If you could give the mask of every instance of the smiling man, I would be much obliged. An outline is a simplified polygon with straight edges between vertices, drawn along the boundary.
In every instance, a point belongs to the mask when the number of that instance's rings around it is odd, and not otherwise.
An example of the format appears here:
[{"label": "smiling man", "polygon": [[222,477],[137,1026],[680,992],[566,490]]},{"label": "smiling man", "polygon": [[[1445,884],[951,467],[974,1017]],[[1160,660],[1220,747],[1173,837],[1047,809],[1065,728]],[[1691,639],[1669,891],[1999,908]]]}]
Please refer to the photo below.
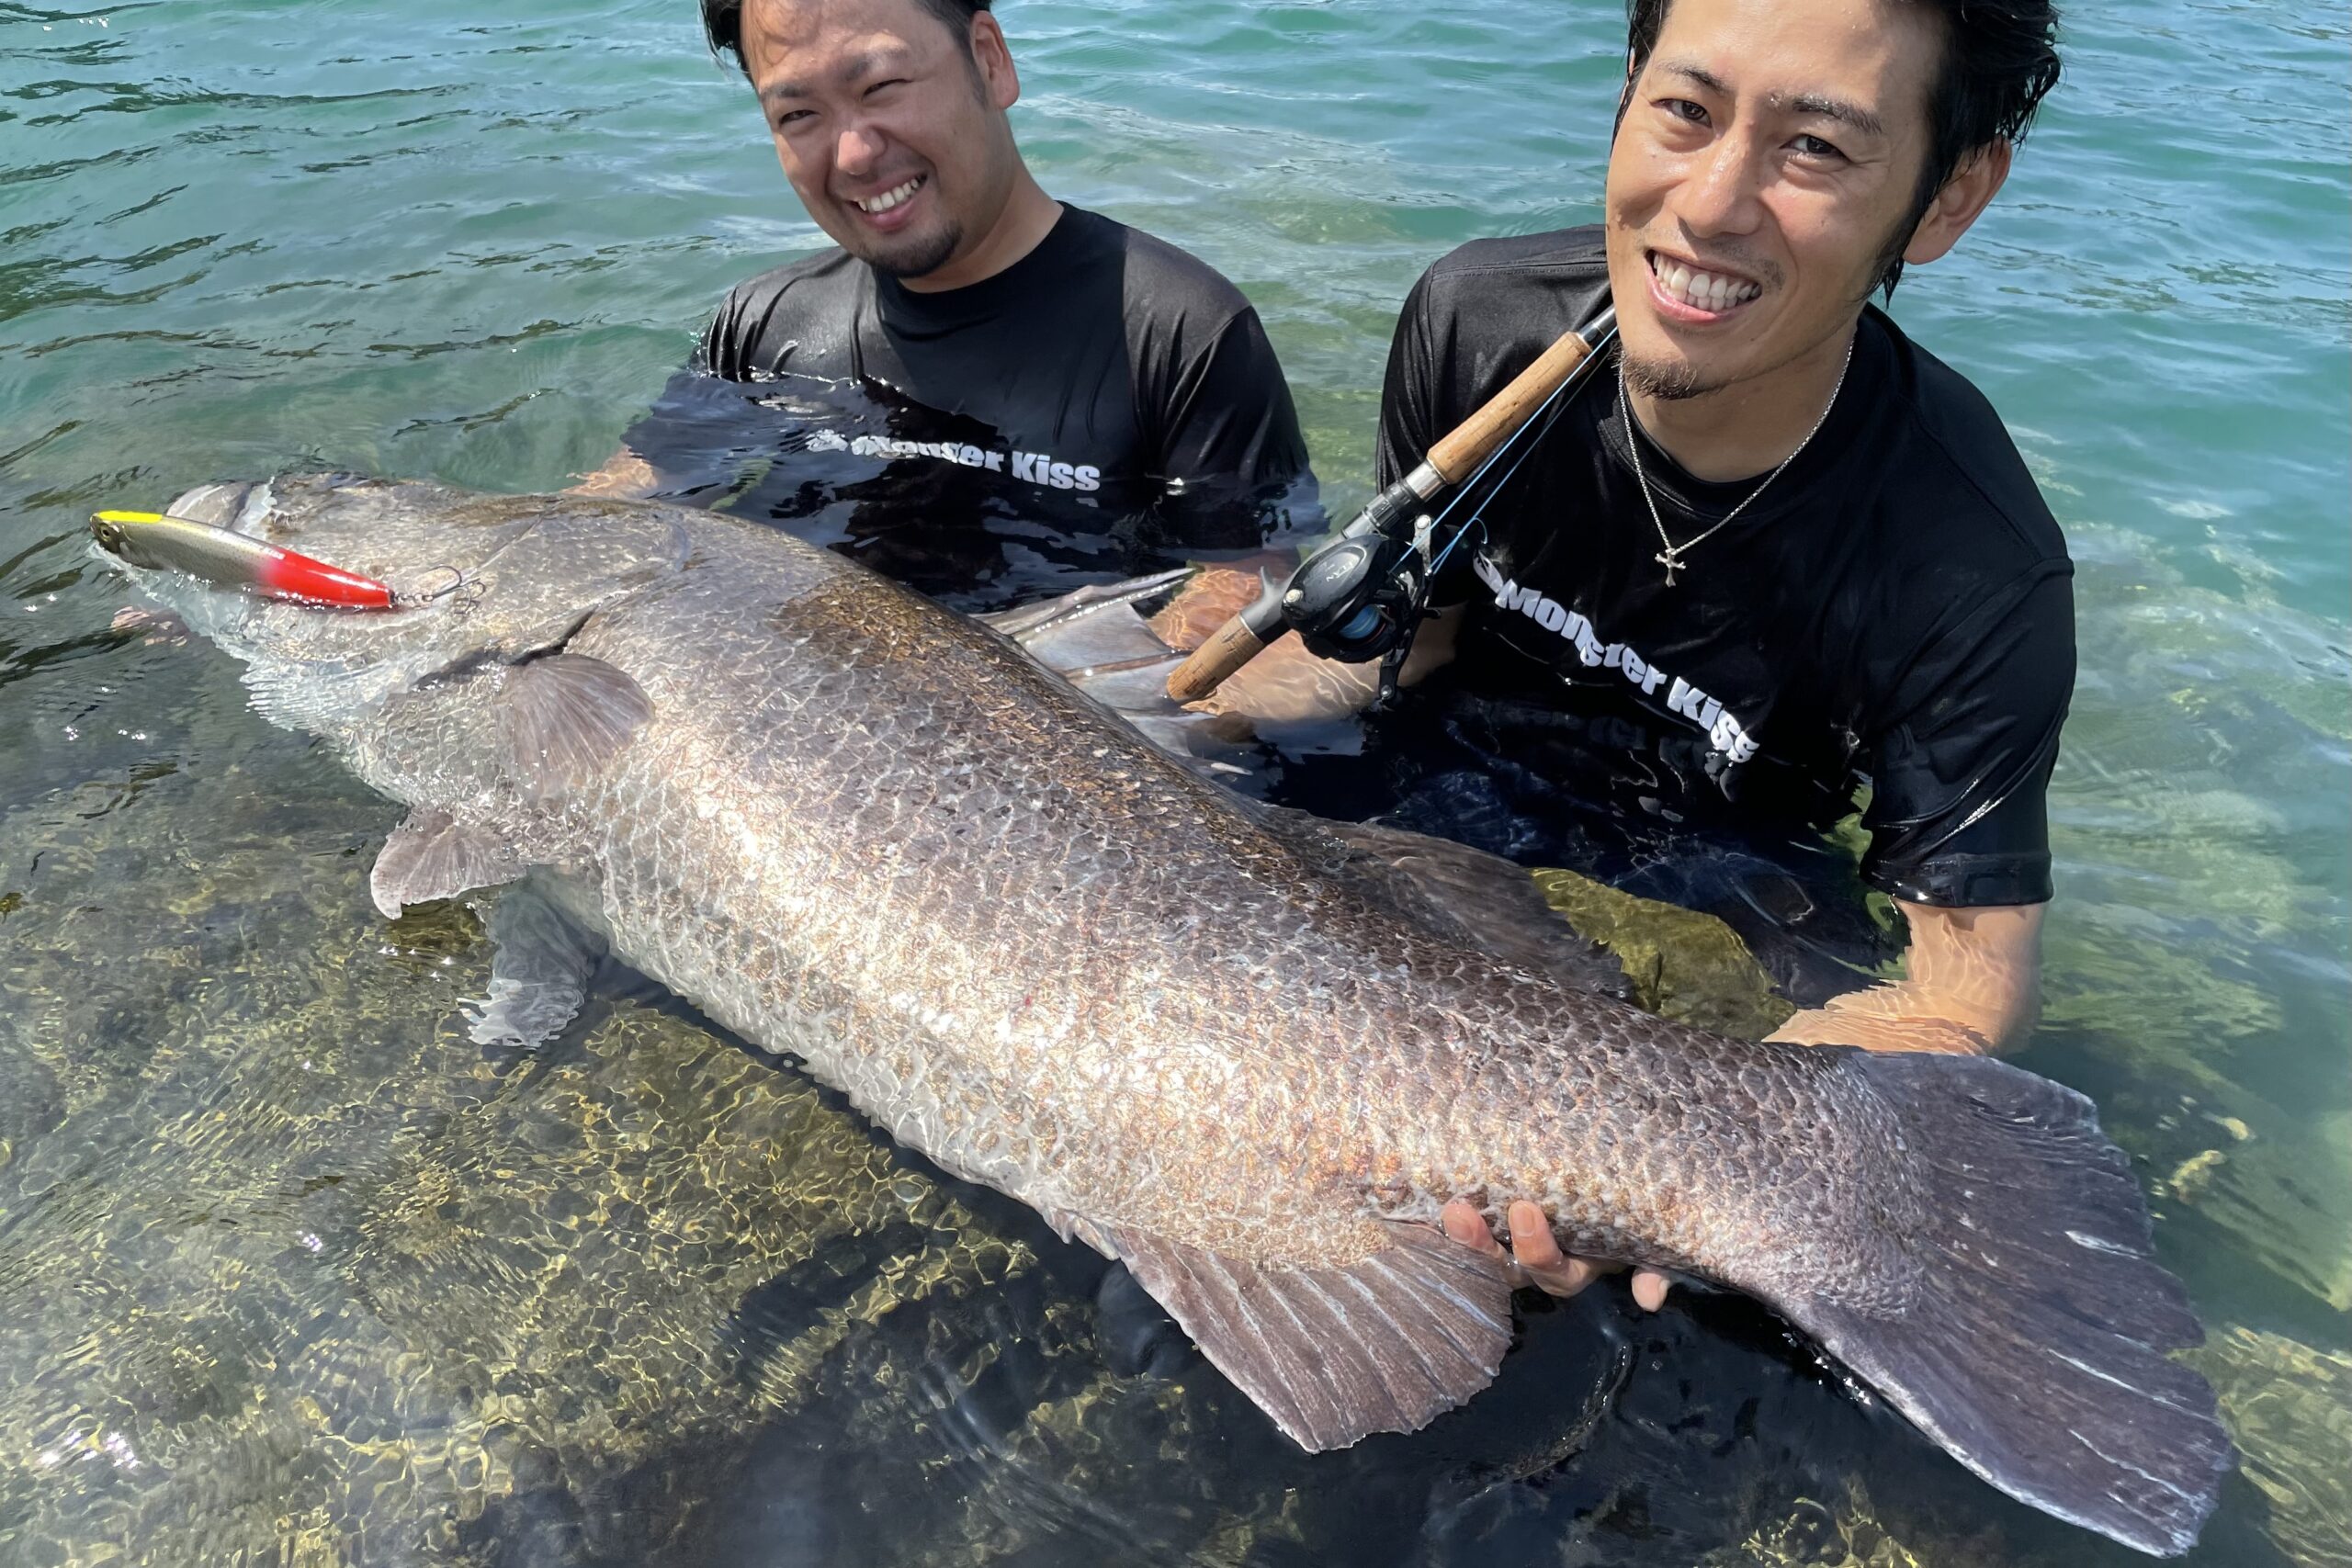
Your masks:
[{"label": "smiling man", "polygon": [[710,47],[739,61],[754,89],[784,172],[808,214],[838,247],[753,277],[727,296],[690,367],[624,441],[628,450],[578,487],[595,493],[721,495],[748,483],[729,503],[813,532],[887,572],[972,606],[1058,585],[1069,571],[1138,572],[1190,552],[1250,549],[1292,515],[1317,516],[1292,400],[1256,313],[1226,278],[1175,246],[1048,197],[1023,162],[1007,116],[1021,86],[1004,35],[986,0],[702,0]]},{"label": "smiling man", "polygon": [[[2061,535],[1993,408],[1965,379],[1912,342],[1869,298],[1958,242],[2004,182],[2014,145],[2059,73],[2048,0],[1631,0],[1628,66],[1598,227],[1468,244],[1433,265],[1409,297],[1396,333],[1384,402],[1379,480],[1391,483],[1556,337],[1613,300],[1621,332],[1618,373],[1595,381],[1537,441],[1444,566],[1414,662],[1440,671],[1397,718],[1434,711],[1444,744],[1403,748],[1421,773],[1390,818],[1722,913],[1744,931],[1848,952],[1844,963],[1792,964],[1781,977],[1807,1007],[1777,1037],[1883,1048],[1985,1052],[2014,1040],[2036,1012],[2038,928],[2052,889],[2043,803],[2075,674],[2070,566]],[[1579,1287],[1590,1268],[1562,1257],[1534,1204],[1511,1210],[1518,1260],[1555,1292]],[[1875,986],[1868,887],[1889,897],[1909,928],[1907,975]],[[1250,717],[1285,685],[1279,658],[1228,683],[1214,705]],[[1827,831],[1861,800],[1862,852]],[[1457,1205],[1448,1228],[1492,1247],[1476,1214]],[[1654,1306],[1666,1281],[1643,1276],[1635,1294]],[[1473,766],[1426,761],[1449,747]]]}]

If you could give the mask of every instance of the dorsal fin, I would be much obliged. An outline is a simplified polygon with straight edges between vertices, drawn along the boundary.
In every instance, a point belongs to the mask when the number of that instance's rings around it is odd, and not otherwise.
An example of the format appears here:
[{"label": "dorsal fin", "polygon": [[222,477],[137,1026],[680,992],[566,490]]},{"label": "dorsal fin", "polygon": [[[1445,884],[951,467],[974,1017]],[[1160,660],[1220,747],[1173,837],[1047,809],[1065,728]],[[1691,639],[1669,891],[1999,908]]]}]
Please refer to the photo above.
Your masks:
[{"label": "dorsal fin", "polygon": [[378,909],[389,919],[398,919],[403,908],[515,880],[526,867],[503,839],[486,830],[458,824],[446,810],[419,807],[390,832],[370,874],[370,895]]},{"label": "dorsal fin", "polygon": [[1327,875],[1355,884],[1432,934],[1586,992],[1630,1001],[1634,990],[1620,962],[1605,949],[1581,936],[1546,902],[1527,870],[1508,860],[1451,840],[1376,824],[1333,821],[1288,807],[1260,807],[1264,825]]},{"label": "dorsal fin", "polygon": [[1378,1227],[1382,1247],[1351,1266],[1319,1269],[1270,1268],[1136,1232],[1112,1231],[1107,1237],[1144,1287],[1167,1309],[1216,1366],[1308,1452],[1346,1447],[1373,1432],[1417,1430],[1443,1411],[1459,1405],[1492,1381],[1511,1337],[1509,1289],[1496,1264],[1428,1226],[1366,1222]]}]

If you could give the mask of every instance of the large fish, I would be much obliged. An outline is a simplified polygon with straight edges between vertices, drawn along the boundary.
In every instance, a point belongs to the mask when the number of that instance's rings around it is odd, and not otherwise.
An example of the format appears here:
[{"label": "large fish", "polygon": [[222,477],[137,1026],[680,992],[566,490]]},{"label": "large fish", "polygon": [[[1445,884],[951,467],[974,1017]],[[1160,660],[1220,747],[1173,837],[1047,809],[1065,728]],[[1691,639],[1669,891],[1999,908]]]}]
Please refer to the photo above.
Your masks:
[{"label": "large fish", "polygon": [[1152,746],[1007,641],[829,553],[723,517],[656,506],[320,477],[191,491],[173,510],[383,581],[410,609],[342,611],[254,596],[146,569],[127,570],[241,660],[256,704],[271,719],[325,737],[365,782],[410,808],[373,868],[382,910],[512,883],[491,917],[500,949],[481,1031],[524,1040],[550,1032],[576,1008],[591,934],[747,1038],[795,1055],[899,1139],[957,1175],[998,1188],[1130,1269],[1224,1373],[1309,1450],[1420,1427],[1491,1381],[1510,1338],[1510,1285],[1497,1267],[1435,1227],[1443,1201],[1539,1201],[1566,1249],[1679,1271],[1752,1294],[1801,1327],[1969,1468],[2013,1496],[2155,1554],[2192,1544],[2232,1454],[2206,1382],[2165,1353],[2200,1337],[2180,1286],[2153,1261],[2140,1191],[2080,1095],[1997,1061],[1728,1041],[1660,1021],[1591,991],[1521,876],[1452,846],[1263,811]]}]

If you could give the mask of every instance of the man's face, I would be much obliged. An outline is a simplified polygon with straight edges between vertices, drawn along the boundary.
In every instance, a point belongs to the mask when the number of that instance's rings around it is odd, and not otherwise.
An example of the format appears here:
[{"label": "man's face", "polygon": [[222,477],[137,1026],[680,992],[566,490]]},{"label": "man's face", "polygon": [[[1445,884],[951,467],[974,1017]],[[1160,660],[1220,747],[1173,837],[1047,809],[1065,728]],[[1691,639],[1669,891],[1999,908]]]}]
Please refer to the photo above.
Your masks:
[{"label": "man's face", "polygon": [[1666,398],[1701,395],[1767,374],[1838,341],[1911,211],[1928,148],[1928,96],[1942,44],[1938,24],[1926,7],[1886,0],[1674,0],[1650,58],[1628,90],[1628,107],[1612,148],[1605,196],[1608,262],[1629,378],[1636,388]]},{"label": "man's face", "polygon": [[990,231],[1013,190],[1019,163],[1004,112],[1019,89],[998,25],[983,12],[967,38],[915,0],[747,0],[743,18],[741,52],[773,133],[782,168],[812,218],[844,250],[892,276],[921,278]]}]

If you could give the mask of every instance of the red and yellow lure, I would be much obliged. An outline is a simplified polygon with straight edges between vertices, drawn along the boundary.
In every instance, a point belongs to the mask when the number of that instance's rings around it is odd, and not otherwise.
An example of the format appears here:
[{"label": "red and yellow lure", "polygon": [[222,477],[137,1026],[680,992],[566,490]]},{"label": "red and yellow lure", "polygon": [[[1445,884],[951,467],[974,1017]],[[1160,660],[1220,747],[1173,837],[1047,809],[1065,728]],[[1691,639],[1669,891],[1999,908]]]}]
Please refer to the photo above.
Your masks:
[{"label": "red and yellow lure", "polygon": [[104,511],[95,513],[91,527],[101,546],[128,563],[151,569],[175,570],[219,586],[245,589],[266,596],[337,607],[373,609],[397,608],[410,603],[382,582],[246,536],[190,519],[144,512]]}]

